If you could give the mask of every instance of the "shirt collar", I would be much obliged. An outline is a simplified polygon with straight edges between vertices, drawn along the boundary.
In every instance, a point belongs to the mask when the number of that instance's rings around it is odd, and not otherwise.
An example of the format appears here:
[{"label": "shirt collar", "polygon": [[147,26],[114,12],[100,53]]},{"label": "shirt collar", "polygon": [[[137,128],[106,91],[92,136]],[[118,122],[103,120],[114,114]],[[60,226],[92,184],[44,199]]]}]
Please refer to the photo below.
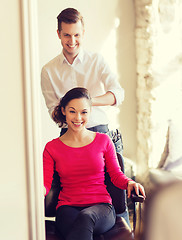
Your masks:
[{"label": "shirt collar", "polygon": [[69,63],[68,62],[63,53],[63,50],[60,55],[60,61],[61,65],[65,63]]},{"label": "shirt collar", "polygon": [[[83,61],[84,52],[82,48],[81,48],[79,53],[74,60],[73,64],[71,65],[73,65],[79,61],[82,63]],[[65,57],[63,53],[63,50],[60,55],[60,63],[62,64],[66,63],[70,65],[70,64]]]},{"label": "shirt collar", "polygon": [[74,63],[76,59],[77,60],[78,59],[82,64],[83,60],[84,52],[82,48],[81,48],[79,53],[75,59],[74,61]]}]

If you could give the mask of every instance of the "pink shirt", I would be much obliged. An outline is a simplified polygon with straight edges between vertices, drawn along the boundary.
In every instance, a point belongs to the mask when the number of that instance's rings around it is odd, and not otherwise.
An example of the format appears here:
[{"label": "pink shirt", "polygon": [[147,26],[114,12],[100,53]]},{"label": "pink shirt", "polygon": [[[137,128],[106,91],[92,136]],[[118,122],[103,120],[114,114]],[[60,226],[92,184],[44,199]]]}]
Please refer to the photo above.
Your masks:
[{"label": "pink shirt", "polygon": [[111,197],[107,191],[104,182],[105,177],[104,172],[105,165],[114,185],[122,189],[127,189],[127,183],[130,179],[124,175],[120,168],[117,158],[114,145],[110,138],[106,134],[96,133],[95,139],[89,144],[83,147],[75,148],[66,145],[58,138],[54,139],[46,144],[43,154],[44,176],[44,185],[47,190],[47,195],[50,189],[53,177],[54,167],[59,174],[62,188],[59,197],[57,208],[62,205],[83,206],[91,205],[99,203],[112,203]]}]

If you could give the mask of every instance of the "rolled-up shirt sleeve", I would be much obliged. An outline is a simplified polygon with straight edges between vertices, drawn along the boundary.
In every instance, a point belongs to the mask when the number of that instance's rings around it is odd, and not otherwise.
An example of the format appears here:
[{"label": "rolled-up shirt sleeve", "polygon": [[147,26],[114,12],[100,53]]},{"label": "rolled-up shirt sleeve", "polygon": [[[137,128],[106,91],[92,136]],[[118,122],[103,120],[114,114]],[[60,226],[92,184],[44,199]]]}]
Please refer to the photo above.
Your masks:
[{"label": "rolled-up shirt sleeve", "polygon": [[56,97],[55,91],[51,83],[51,81],[49,77],[48,73],[45,67],[43,67],[41,73],[41,87],[42,91],[48,111],[52,119],[52,113],[54,109],[59,103],[60,99]]},{"label": "rolled-up shirt sleeve", "polygon": [[103,82],[105,89],[106,92],[112,92],[114,94],[116,101],[115,106],[117,106],[121,104],[124,100],[124,90],[121,86],[118,80],[118,78],[116,74],[112,72],[109,66],[104,60],[102,56],[100,54],[100,70],[99,68],[100,73],[100,77],[102,82]]}]

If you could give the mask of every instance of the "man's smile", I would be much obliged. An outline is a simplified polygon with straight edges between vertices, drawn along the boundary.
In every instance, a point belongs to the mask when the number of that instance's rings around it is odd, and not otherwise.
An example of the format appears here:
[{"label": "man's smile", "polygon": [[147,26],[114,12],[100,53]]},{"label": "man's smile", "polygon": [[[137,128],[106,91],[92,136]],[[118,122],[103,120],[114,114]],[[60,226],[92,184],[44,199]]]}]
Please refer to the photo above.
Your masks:
[{"label": "man's smile", "polygon": [[78,44],[70,45],[72,44],[67,44],[68,47],[72,49],[74,49],[77,45]]}]

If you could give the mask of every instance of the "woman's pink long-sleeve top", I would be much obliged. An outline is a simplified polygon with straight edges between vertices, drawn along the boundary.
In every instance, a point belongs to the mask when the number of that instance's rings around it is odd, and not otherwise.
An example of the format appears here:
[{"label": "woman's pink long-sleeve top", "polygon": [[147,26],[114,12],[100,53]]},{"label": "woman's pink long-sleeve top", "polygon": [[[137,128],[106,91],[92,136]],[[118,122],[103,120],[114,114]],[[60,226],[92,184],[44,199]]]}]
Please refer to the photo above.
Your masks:
[{"label": "woman's pink long-sleeve top", "polygon": [[104,170],[105,166],[111,178],[111,180],[116,187],[123,189],[127,189],[127,184],[130,179],[125,176],[121,170],[118,161],[114,145],[111,140],[106,134],[96,133],[95,139],[89,144],[85,146],[77,148],[70,147],[66,145],[58,138],[54,139],[46,144],[43,154],[44,180],[44,185],[47,191],[47,195],[50,189],[53,177],[54,167],[59,175],[62,189],[60,193],[57,208],[62,205],[83,206],[88,206],[100,203],[112,203],[111,197],[107,191],[104,183],[105,177]]}]

